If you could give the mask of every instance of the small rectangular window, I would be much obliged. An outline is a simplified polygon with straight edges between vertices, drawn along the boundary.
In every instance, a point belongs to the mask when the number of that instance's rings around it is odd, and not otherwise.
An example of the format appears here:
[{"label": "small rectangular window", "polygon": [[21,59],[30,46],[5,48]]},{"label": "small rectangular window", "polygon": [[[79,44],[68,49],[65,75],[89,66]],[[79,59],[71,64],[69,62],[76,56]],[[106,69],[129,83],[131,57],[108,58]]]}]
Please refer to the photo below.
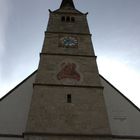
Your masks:
[{"label": "small rectangular window", "polygon": [[67,103],[71,103],[72,101],[71,94],[67,94]]}]

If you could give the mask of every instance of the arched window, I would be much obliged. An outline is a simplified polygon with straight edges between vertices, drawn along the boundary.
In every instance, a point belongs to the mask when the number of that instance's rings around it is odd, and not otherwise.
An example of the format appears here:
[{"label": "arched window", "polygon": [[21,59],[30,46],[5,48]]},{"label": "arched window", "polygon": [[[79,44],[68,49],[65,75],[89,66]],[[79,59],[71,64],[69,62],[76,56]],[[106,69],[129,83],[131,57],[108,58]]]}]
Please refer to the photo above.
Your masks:
[{"label": "arched window", "polygon": [[70,16],[66,17],[66,22],[70,22],[70,17],[68,17]]},{"label": "arched window", "polygon": [[75,18],[74,17],[66,16],[68,17],[62,16],[61,19],[62,22],[75,22]]},{"label": "arched window", "polygon": [[71,17],[71,22],[75,22],[75,18],[73,17]]},{"label": "arched window", "polygon": [[65,22],[65,16],[62,16],[61,19],[62,22]]}]

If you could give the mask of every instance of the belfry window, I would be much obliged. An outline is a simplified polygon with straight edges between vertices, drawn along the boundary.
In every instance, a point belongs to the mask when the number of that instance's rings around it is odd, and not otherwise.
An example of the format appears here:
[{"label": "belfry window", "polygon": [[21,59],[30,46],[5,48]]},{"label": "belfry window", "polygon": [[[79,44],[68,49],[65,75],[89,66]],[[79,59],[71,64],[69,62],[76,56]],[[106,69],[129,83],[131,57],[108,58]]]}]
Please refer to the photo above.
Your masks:
[{"label": "belfry window", "polygon": [[61,19],[62,22],[65,22],[65,16],[62,16]]},{"label": "belfry window", "polygon": [[74,17],[66,16],[62,16],[61,19],[62,22],[75,22],[75,18]]},{"label": "belfry window", "polygon": [[71,17],[71,22],[75,22],[75,18],[73,17]]},{"label": "belfry window", "polygon": [[70,22],[70,17],[68,17],[70,16],[66,17],[66,22]]}]

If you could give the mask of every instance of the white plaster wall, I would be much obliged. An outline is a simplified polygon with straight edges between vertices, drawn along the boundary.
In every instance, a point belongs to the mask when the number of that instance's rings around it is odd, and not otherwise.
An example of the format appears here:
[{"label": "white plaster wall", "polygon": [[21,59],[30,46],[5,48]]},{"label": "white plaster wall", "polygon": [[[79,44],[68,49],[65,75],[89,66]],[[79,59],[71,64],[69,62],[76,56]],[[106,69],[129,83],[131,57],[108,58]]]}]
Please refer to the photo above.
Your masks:
[{"label": "white plaster wall", "polygon": [[123,135],[136,136],[140,136],[140,111],[135,107],[118,91],[114,88],[106,81],[102,78],[101,79],[102,84],[104,87],[104,93],[105,101],[108,113],[110,126],[111,126],[111,130],[113,135]]},{"label": "white plaster wall", "polygon": [[[33,88],[33,83],[35,78],[35,74],[34,74],[27,80],[18,87],[10,94],[4,98],[4,99],[0,101],[0,134],[15,134],[20,135],[24,132],[26,125],[26,123],[28,115],[29,107],[31,99]],[[4,138],[0,138],[0,140],[4,140]],[[14,140],[16,140],[15,137]],[[11,137],[10,139],[12,139]]]},{"label": "white plaster wall", "polygon": [[[35,76],[35,74],[23,83],[10,94],[1,101],[0,102],[0,134],[11,134],[22,135],[22,134],[25,130],[26,124],[32,93],[33,88],[32,87],[34,82]],[[111,127],[112,134],[115,135],[123,135],[136,136],[140,136],[140,111],[136,108],[125,98],[114,88],[106,81],[101,77],[101,81],[103,86],[104,86],[104,96],[107,109],[109,118],[109,122]],[[0,137],[0,140],[22,140],[22,138],[4,138]]]}]

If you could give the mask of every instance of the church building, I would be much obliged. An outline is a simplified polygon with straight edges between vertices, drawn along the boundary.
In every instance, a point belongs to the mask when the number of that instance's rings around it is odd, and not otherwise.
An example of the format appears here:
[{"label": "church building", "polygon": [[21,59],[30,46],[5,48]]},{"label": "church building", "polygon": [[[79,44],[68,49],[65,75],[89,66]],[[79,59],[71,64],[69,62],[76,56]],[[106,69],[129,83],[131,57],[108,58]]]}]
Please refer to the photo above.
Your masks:
[{"label": "church building", "polygon": [[19,84],[0,100],[0,140],[105,140],[133,140],[137,139],[140,140],[140,109],[137,107],[127,98],[103,77],[99,73],[96,61],[96,57],[93,46],[87,20],[88,13],[83,13],[77,10],[74,4],[73,0],[62,0],[60,8],[54,11],[49,10],[49,20],[40,57],[39,68]]}]

